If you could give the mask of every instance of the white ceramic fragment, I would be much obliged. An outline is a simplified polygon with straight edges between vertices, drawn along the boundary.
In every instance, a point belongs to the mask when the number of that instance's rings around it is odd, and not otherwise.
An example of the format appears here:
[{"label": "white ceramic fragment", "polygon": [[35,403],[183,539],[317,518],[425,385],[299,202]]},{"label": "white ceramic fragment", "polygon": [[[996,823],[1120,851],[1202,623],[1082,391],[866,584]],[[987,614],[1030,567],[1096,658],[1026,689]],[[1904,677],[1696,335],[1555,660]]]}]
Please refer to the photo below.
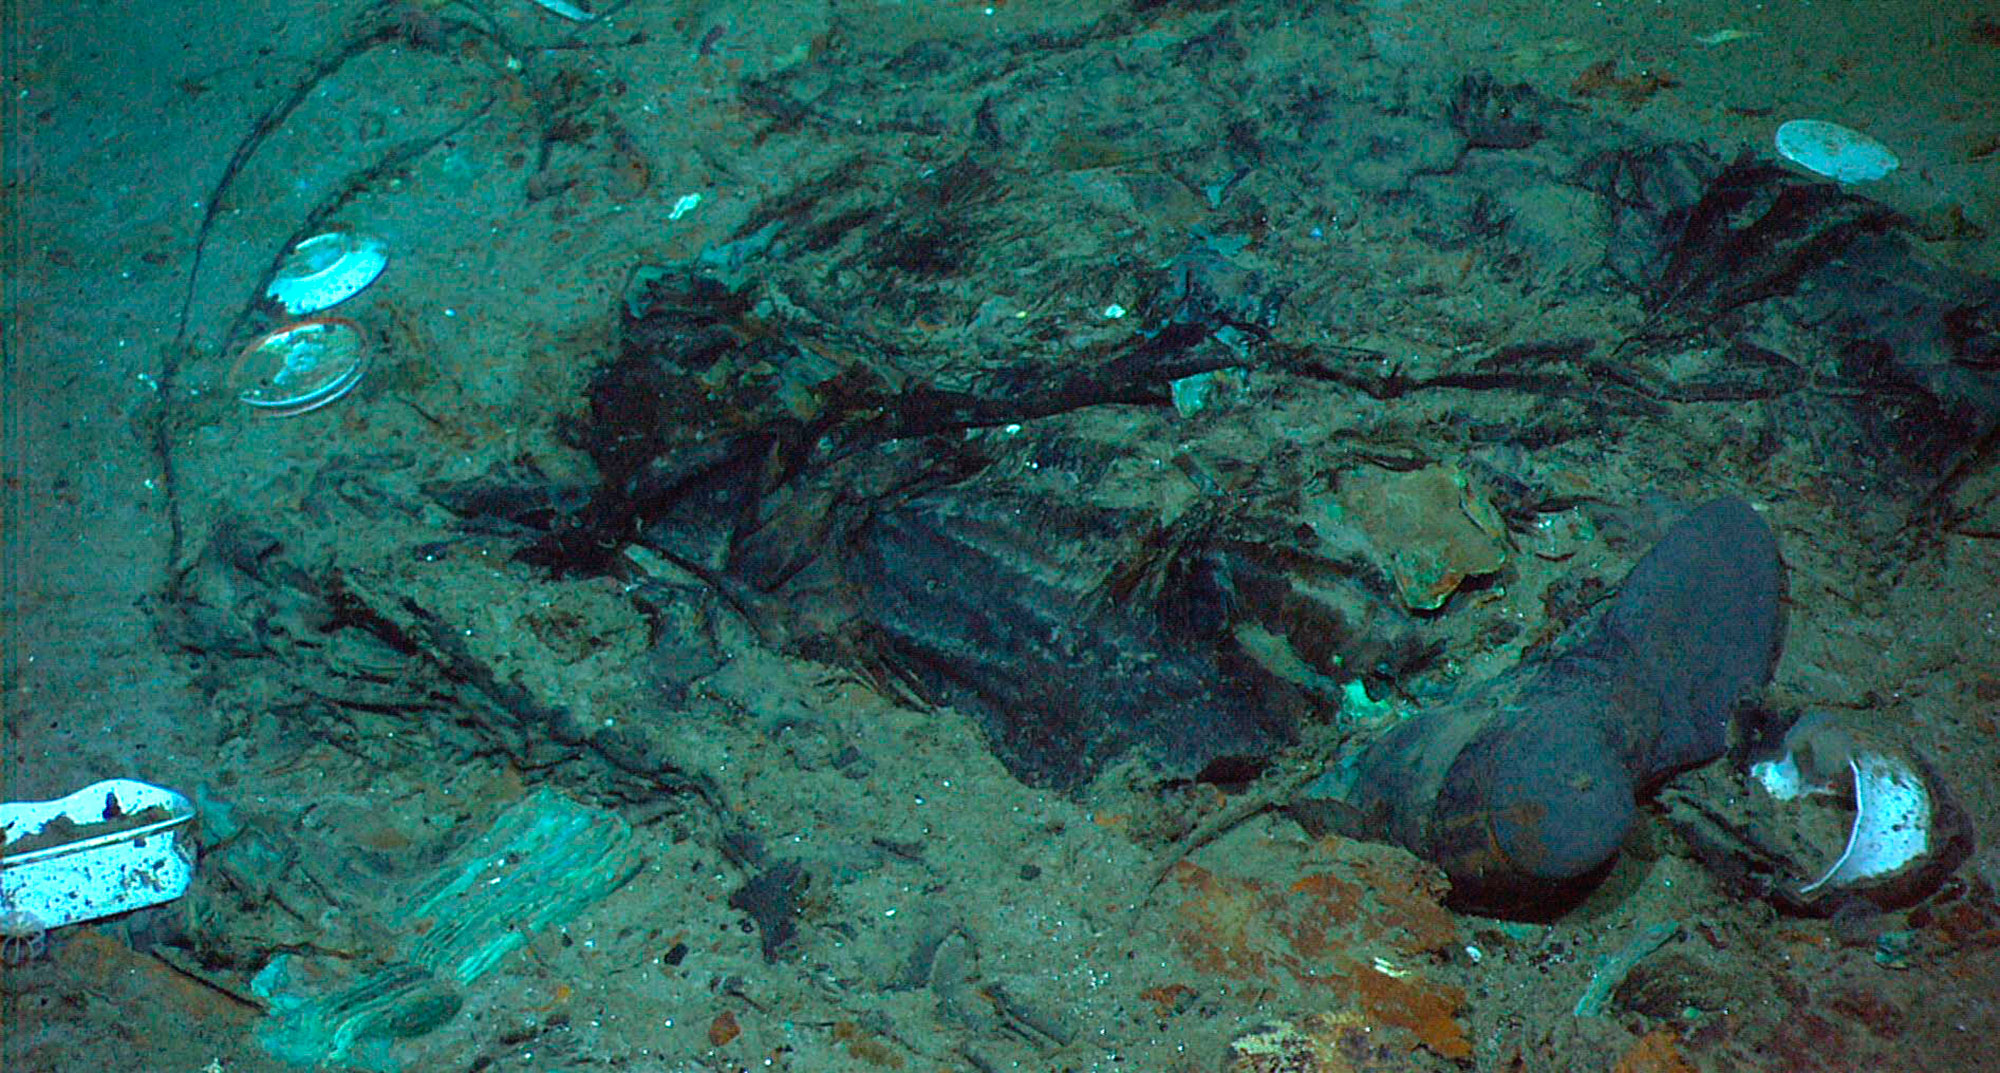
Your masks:
[{"label": "white ceramic fragment", "polygon": [[1813,797],[1845,801],[1849,814],[1843,848],[1829,865],[1825,860],[1794,860],[1792,895],[1803,904],[1829,904],[1847,895],[1892,896],[1915,881],[1951,868],[1956,810],[1929,770],[1913,756],[1862,728],[1842,724],[1826,714],[1814,713],[1800,720],[1785,736],[1779,755],[1750,766],[1748,774],[1774,801],[1791,801]]},{"label": "white ceramic fragment", "polygon": [[1862,133],[1827,121],[1806,119],[1790,121],[1780,126],[1775,137],[1776,148],[1781,156],[1819,175],[1844,183],[1866,182],[1882,179],[1897,169],[1901,162],[1884,144]]},{"label": "white ceramic fragment", "polygon": [[126,778],[99,782],[58,800],[0,804],[0,901],[11,918],[50,929],[122,913],[175,899],[185,892],[193,874],[196,853],[191,826],[195,813],[190,801],[178,793]]},{"label": "white ceramic fragment", "polygon": [[595,19],[596,15],[580,6],[561,0],[532,0],[535,4],[560,17],[574,22],[587,22]]},{"label": "white ceramic fragment", "polygon": [[1837,889],[1888,877],[1919,861],[1929,851],[1932,810],[1930,794],[1921,774],[1900,758],[1873,752],[1856,752],[1849,757],[1855,803],[1855,816],[1845,850],[1824,876],[1800,888],[1800,895],[1810,895],[1822,888]]}]

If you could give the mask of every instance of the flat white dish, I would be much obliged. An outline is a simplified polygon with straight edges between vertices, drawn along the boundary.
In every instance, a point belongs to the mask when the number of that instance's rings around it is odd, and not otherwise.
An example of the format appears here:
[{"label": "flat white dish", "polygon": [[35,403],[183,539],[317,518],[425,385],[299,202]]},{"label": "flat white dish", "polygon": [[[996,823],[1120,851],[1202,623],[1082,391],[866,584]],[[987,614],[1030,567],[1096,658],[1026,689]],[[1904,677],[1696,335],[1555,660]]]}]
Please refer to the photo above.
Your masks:
[{"label": "flat white dish", "polygon": [[1884,178],[1900,166],[1900,160],[1884,144],[1869,136],[1831,122],[1807,119],[1790,121],[1780,126],[1775,136],[1775,145],[1781,156],[1819,175],[1844,183],[1874,181]]},{"label": "flat white dish", "polygon": [[290,324],[264,335],[243,350],[230,379],[241,401],[272,416],[291,416],[320,408],[342,397],[358,383],[367,369],[367,343],[357,324],[341,318],[316,318]]},{"label": "flat white dish", "polygon": [[385,270],[389,258],[387,246],[381,240],[338,227],[300,241],[286,256],[265,292],[294,316],[320,312],[349,299],[373,283]]}]

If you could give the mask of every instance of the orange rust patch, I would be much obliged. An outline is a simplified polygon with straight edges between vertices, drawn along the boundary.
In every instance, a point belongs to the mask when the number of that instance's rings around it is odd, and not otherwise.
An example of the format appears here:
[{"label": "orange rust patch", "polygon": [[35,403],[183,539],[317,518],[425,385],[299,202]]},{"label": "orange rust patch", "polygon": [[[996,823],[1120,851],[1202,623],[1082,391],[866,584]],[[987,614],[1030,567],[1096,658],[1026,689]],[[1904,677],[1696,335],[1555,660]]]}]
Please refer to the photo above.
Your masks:
[{"label": "orange rust patch", "polygon": [[1122,832],[1128,830],[1131,825],[1131,816],[1127,813],[1094,813],[1091,817],[1091,822],[1101,828],[1116,832]]},{"label": "orange rust patch", "polygon": [[1193,896],[1178,906],[1174,938],[1182,954],[1198,970],[1240,980],[1270,977],[1269,957],[1282,937],[1272,934],[1271,917],[1282,908],[1282,900],[1264,894],[1256,882],[1224,878],[1184,860],[1171,871],[1174,879]]},{"label": "orange rust patch", "polygon": [[1471,1043],[1457,1019],[1466,999],[1462,989],[1377,967],[1376,958],[1430,953],[1457,942],[1456,922],[1437,902],[1445,887],[1435,871],[1395,851],[1354,843],[1321,843],[1305,871],[1282,889],[1248,878],[1221,875],[1183,860],[1169,874],[1187,897],[1176,907],[1172,935],[1176,949],[1198,971],[1263,985],[1262,1006],[1323,1006],[1328,995],[1338,995],[1379,1028],[1399,1030],[1440,1056],[1456,1060],[1472,1056]]},{"label": "orange rust patch", "polygon": [[1198,994],[1192,988],[1180,982],[1148,988],[1140,992],[1140,997],[1153,1005],[1157,1015],[1164,1018],[1177,1013]]},{"label": "orange rust patch", "polygon": [[1356,966],[1351,979],[1362,1009],[1375,1022],[1405,1029],[1436,1054],[1449,1059],[1470,1058],[1473,1052],[1470,1040],[1456,1018],[1464,1004],[1464,992],[1457,987],[1429,983],[1413,975],[1404,977],[1391,976],[1370,966]]},{"label": "orange rust patch", "polygon": [[1640,1039],[1620,1057],[1613,1069],[1613,1073],[1697,1073],[1696,1069],[1679,1050],[1672,1030],[1661,1028],[1653,1031]]},{"label": "orange rust patch", "polygon": [[1449,890],[1448,882],[1434,870],[1417,867],[1407,860],[1395,862],[1379,857],[1364,857],[1352,862],[1362,885],[1368,890],[1374,903],[1381,907],[1384,930],[1400,951],[1411,954],[1438,952],[1454,946],[1459,941],[1456,920],[1440,903]]},{"label": "orange rust patch", "polygon": [[532,1007],[531,1011],[537,1013],[546,1013],[551,1012],[565,1004],[570,1000],[574,993],[574,989],[567,983],[557,984],[550,1001],[540,1006]]},{"label": "orange rust patch", "polygon": [[257,1014],[243,1005],[221,997],[219,993],[112,938],[92,924],[75,928],[56,956],[82,987],[105,995],[107,1001],[121,1007],[127,1024],[176,1023],[190,1029],[235,1031],[251,1022]]},{"label": "orange rust patch", "polygon": [[902,1069],[905,1063],[902,1057],[891,1048],[874,1037],[865,1029],[855,1022],[842,1020],[833,1025],[832,1034],[834,1039],[845,1043],[850,1056],[878,1067],[892,1069]]}]

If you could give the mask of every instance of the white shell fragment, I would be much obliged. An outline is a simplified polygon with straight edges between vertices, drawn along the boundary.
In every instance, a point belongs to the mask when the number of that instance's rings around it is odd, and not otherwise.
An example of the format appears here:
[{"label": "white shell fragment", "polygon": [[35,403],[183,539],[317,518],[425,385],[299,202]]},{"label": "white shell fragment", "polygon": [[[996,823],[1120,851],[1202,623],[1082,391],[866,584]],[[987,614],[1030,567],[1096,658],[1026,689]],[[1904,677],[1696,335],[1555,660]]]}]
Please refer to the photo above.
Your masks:
[{"label": "white shell fragment", "polygon": [[1785,158],[1819,175],[1845,183],[1867,182],[1882,179],[1897,169],[1901,162],[1884,144],[1864,134],[1828,121],[1806,119],[1790,121],[1780,126],[1775,137],[1776,150]]},{"label": "white shell fragment", "polygon": [[388,262],[388,248],[381,240],[344,229],[335,229],[301,240],[287,255],[265,292],[293,315],[304,315],[323,311],[359,293],[381,275]]},{"label": "white shell fragment", "polygon": [[361,380],[367,365],[366,341],[357,325],[341,318],[319,318],[295,323],[267,334],[245,348],[230,379],[241,401],[274,416],[291,416],[317,409],[343,396]]}]

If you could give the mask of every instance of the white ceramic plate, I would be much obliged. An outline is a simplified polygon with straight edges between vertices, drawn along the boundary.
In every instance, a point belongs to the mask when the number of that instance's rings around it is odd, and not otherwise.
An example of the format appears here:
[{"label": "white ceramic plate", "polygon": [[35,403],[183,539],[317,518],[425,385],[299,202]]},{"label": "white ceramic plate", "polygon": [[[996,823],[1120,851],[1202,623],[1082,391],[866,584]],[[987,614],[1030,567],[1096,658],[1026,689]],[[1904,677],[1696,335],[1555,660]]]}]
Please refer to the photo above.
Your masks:
[{"label": "white ceramic plate", "polygon": [[1827,121],[1806,119],[1790,121],[1780,126],[1775,136],[1776,149],[1783,157],[1819,175],[1845,183],[1872,181],[1884,178],[1899,167],[1900,161],[1884,144],[1864,134]]},{"label": "white ceramic plate", "polygon": [[383,241],[339,227],[300,241],[287,255],[265,293],[295,316],[321,312],[359,293],[381,275],[388,263],[388,250]]},{"label": "white ceramic plate", "polygon": [[243,402],[274,416],[291,416],[319,408],[343,396],[361,379],[367,364],[366,341],[357,325],[342,318],[317,318],[288,325],[266,335],[246,347],[236,365],[231,381]]}]

